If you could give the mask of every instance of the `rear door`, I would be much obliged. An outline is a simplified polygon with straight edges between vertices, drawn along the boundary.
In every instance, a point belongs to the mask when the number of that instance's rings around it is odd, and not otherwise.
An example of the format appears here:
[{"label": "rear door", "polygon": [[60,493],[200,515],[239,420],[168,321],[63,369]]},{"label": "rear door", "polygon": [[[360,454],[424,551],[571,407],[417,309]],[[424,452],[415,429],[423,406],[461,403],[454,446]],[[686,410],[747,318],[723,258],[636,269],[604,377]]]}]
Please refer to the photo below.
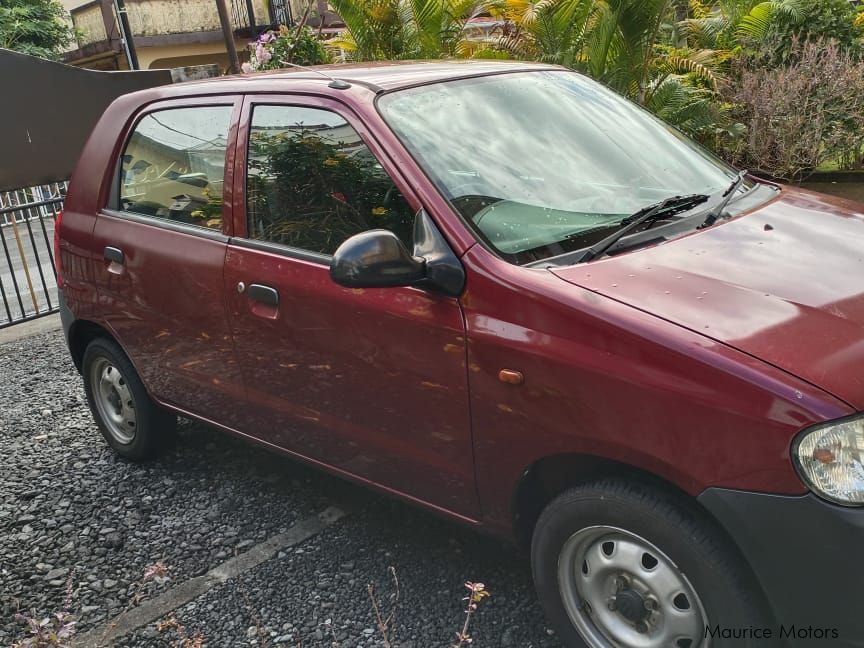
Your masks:
[{"label": "rear door", "polygon": [[127,130],[109,205],[98,215],[93,235],[94,247],[103,258],[95,273],[101,314],[126,351],[153,396],[184,411],[229,425],[236,425],[245,394],[226,319],[223,285],[223,268],[231,222],[232,153],[237,121],[242,102],[238,96],[163,102],[148,107]]},{"label": "rear door", "polygon": [[248,418],[244,430],[273,444],[358,477],[470,517],[477,516],[467,385],[464,323],[458,300],[413,288],[351,290],[338,286],[329,277],[330,254],[349,236],[376,227],[394,230],[410,248],[414,215],[421,205],[356,116],[343,105],[320,97],[261,97],[246,99],[238,143],[237,208],[234,238],[230,241],[226,260],[225,289],[238,358],[243,368],[249,397]]}]

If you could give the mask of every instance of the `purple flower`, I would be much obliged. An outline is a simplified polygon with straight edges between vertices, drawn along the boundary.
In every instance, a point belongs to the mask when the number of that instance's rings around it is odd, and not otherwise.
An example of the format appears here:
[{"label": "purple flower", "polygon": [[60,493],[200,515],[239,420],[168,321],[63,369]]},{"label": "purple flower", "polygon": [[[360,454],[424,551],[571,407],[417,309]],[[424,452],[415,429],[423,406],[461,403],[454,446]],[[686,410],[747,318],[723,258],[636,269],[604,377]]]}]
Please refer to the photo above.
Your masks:
[{"label": "purple flower", "polygon": [[247,62],[242,64],[241,68],[243,73],[248,73],[246,74],[253,72],[253,68],[251,64]]}]

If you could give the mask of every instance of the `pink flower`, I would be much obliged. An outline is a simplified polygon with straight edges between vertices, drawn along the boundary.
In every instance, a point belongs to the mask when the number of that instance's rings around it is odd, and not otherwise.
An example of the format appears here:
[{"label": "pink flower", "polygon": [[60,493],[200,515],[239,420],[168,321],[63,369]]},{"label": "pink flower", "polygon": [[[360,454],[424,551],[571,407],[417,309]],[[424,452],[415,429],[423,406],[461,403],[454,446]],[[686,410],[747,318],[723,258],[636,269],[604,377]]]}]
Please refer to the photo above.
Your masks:
[{"label": "pink flower", "polygon": [[242,72],[247,74],[253,72],[254,69],[250,63],[247,62],[242,64],[241,68]]}]

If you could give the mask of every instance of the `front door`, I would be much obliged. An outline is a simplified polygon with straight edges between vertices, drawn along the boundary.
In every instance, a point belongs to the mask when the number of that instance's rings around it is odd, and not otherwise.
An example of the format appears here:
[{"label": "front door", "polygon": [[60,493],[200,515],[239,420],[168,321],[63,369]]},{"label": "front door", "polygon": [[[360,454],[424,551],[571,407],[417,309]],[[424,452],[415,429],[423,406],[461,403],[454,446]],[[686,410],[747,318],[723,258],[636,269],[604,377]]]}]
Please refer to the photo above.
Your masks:
[{"label": "front door", "polygon": [[155,398],[193,414],[231,426],[236,425],[245,403],[243,381],[234,353],[225,310],[222,273],[229,232],[230,200],[223,196],[225,186],[231,187],[230,176],[224,177],[232,122],[239,116],[241,98],[168,101],[154,106],[135,123],[123,149],[111,202],[97,218],[92,240],[102,258],[95,277],[104,323],[111,329],[132,360],[147,387]]},{"label": "front door", "polygon": [[262,98],[245,101],[238,149],[239,170],[235,193],[245,197],[245,217],[234,225],[245,234],[230,240],[225,269],[227,304],[239,362],[243,368],[250,403],[244,432],[338,470],[469,517],[477,516],[466,370],[465,330],[458,300],[412,288],[352,290],[337,286],[329,277],[329,259],[339,244],[351,235],[376,227],[394,230],[409,246],[414,215],[420,205],[352,113],[325,98]]}]

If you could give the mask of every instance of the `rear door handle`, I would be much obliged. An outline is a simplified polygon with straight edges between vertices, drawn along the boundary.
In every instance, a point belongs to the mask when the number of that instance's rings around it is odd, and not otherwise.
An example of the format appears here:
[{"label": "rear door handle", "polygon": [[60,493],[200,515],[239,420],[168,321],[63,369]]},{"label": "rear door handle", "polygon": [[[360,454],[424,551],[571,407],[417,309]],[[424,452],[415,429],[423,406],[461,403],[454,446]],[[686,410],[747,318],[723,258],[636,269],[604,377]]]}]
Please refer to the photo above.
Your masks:
[{"label": "rear door handle", "polygon": [[122,250],[116,247],[106,246],[103,252],[105,260],[113,262],[123,266],[124,263],[124,254]]},{"label": "rear door handle", "polygon": [[250,299],[254,300],[266,305],[277,308],[279,304],[279,295],[277,290],[269,286],[258,284],[250,284],[246,290],[246,293]]}]

